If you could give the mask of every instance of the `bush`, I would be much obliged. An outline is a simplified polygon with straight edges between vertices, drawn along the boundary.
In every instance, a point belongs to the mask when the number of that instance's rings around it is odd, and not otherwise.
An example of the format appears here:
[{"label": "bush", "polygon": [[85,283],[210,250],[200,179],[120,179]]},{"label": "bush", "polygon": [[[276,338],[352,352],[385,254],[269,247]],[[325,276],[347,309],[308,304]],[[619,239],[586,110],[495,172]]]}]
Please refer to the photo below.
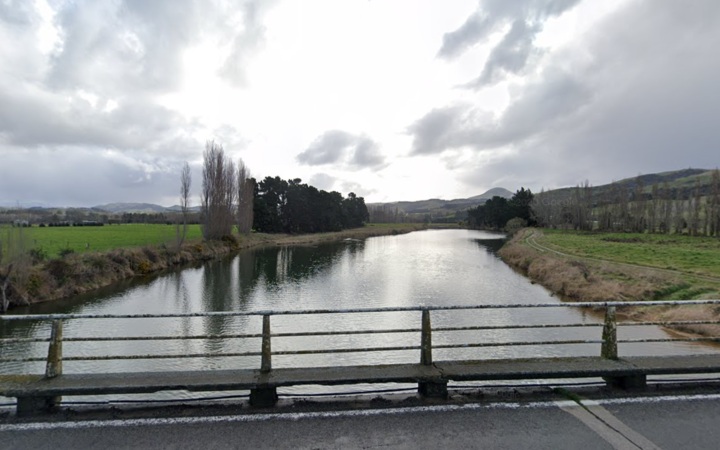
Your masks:
[{"label": "bush", "polygon": [[76,252],[72,249],[70,248],[66,248],[59,251],[59,254],[61,258],[64,258],[75,253]]},{"label": "bush", "polygon": [[143,260],[138,263],[137,268],[137,269],[141,274],[145,275],[151,272],[152,268],[150,262],[146,260]]},{"label": "bush", "polygon": [[46,267],[49,274],[57,281],[59,285],[62,285],[72,273],[72,267],[67,261],[60,259],[49,261]]},{"label": "bush", "polygon": [[239,242],[236,236],[232,235],[226,235],[221,238],[222,242],[226,245],[234,250],[239,250],[240,247]]},{"label": "bush", "polygon": [[512,237],[519,231],[523,228],[527,227],[528,224],[526,220],[518,217],[514,217],[516,218],[511,219],[506,223],[505,230],[508,234],[508,237]]},{"label": "bush", "polygon": [[48,255],[47,251],[46,251],[40,247],[36,248],[33,248],[28,252],[30,257],[31,257],[33,264],[38,264],[48,259]]}]

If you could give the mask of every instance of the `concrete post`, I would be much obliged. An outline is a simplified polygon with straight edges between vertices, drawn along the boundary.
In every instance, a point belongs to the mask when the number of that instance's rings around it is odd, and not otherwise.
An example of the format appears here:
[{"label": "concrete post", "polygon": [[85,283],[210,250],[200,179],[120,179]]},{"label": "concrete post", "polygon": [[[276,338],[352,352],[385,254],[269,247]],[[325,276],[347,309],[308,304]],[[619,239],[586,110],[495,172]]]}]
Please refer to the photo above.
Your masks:
[{"label": "concrete post", "polygon": [[271,336],[270,315],[264,315],[263,318],[262,346],[261,372],[269,372],[271,369]]},{"label": "concrete post", "polygon": [[62,336],[63,332],[62,321],[58,320],[54,320],[52,323],[50,342],[48,350],[48,357],[47,359],[45,377],[48,378],[53,378],[62,374]]},{"label": "concrete post", "polygon": [[[420,365],[429,366],[433,364],[432,351],[432,332],[430,311],[426,309],[422,309],[421,341],[421,358]],[[447,381],[437,380],[439,381],[420,381],[418,384],[418,391],[423,397],[438,398],[447,398]]]},{"label": "concrete post", "polygon": [[[62,375],[62,344],[63,326],[61,320],[54,320],[51,325],[51,333],[46,366],[45,378],[50,379]],[[23,416],[41,413],[56,408],[63,398],[60,396],[55,396],[51,397],[45,396],[22,396],[17,398],[17,415]]]},{"label": "concrete post", "polygon": [[260,375],[258,384],[255,389],[251,389],[250,396],[250,404],[257,407],[269,407],[273,406],[277,403],[278,397],[276,387],[270,386],[269,382],[270,374],[272,368],[271,359],[272,354],[271,349],[271,332],[270,315],[263,315],[263,321],[262,342]]},{"label": "concrete post", "polygon": [[432,365],[432,332],[430,314],[430,310],[422,310],[421,342],[421,365]]},{"label": "concrete post", "polygon": [[616,308],[612,306],[606,307],[605,321],[602,335],[603,343],[601,349],[601,357],[608,359],[618,360],[617,336]]}]

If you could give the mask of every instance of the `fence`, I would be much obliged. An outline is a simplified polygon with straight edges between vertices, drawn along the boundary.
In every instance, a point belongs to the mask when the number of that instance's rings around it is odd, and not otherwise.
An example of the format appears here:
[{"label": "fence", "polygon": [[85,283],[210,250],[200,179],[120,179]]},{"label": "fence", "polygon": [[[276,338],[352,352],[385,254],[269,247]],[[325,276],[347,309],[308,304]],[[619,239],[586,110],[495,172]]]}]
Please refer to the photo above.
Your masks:
[{"label": "fence", "polygon": [[[95,360],[214,358],[260,356],[259,374],[268,374],[274,371],[272,363],[273,356],[325,354],[362,352],[381,355],[383,351],[418,352],[419,366],[430,366],[434,365],[433,350],[461,348],[467,349],[488,347],[593,344],[599,345],[599,356],[606,360],[618,360],[618,345],[628,343],[673,342],[719,342],[720,338],[708,337],[617,339],[617,326],[651,326],[720,325],[720,321],[714,320],[664,322],[617,322],[617,308],[664,306],[720,305],[720,300],[698,300],[694,301],[670,301],[579,303],[521,304],[460,306],[424,306],[344,309],[330,310],[325,309],[305,310],[191,313],[167,314],[126,314],[104,315],[81,314],[15,315],[0,316],[0,322],[25,321],[52,322],[50,335],[46,337],[0,337],[0,345],[25,342],[48,343],[47,356],[0,357],[0,363],[45,362],[46,369],[42,379],[47,380],[63,376],[63,362]],[[63,323],[79,319],[141,320],[151,318],[168,320],[193,317],[236,317],[241,316],[258,316],[262,318],[262,333],[195,334],[180,336],[169,335],[147,336],[79,336],[63,338]],[[431,316],[433,312],[493,309],[516,309],[521,308],[592,308],[605,310],[605,323],[523,324],[454,326],[432,327]],[[151,341],[203,340],[224,339],[252,339],[260,339],[260,346],[255,351],[235,352],[204,352],[184,354],[102,355],[91,356],[63,355],[63,343],[70,342]],[[410,328],[370,329],[329,331],[273,332],[271,325],[273,316],[307,316],[331,314],[384,314],[390,312],[419,312],[418,326]],[[468,342],[433,344],[433,332],[453,332],[555,328],[574,328],[578,327],[601,327],[602,331],[596,339],[575,339],[492,342]],[[421,335],[416,345],[408,345],[288,350],[272,351],[272,338],[321,337],[356,335],[410,333],[415,332]],[[274,387],[266,381],[255,385],[255,393],[269,392],[270,402],[277,398]],[[19,387],[6,376],[3,386],[0,375],[0,394],[16,392]],[[420,381],[421,393],[439,384],[439,393],[444,396],[445,388],[442,381]],[[31,374],[11,374],[15,377]],[[421,379],[414,375],[408,379]],[[374,379],[362,379],[373,383]],[[334,383],[338,380],[327,380]]]}]

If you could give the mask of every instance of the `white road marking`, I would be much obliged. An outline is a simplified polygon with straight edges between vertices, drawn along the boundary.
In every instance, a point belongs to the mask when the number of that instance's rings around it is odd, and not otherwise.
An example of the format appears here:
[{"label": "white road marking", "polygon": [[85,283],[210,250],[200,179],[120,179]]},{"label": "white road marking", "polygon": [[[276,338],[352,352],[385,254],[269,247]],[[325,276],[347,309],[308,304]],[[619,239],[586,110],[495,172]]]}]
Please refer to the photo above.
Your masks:
[{"label": "white road marking", "polygon": [[594,415],[575,402],[573,406],[560,406],[561,409],[575,417],[611,445],[615,450],[641,450],[640,446],[636,445],[623,435],[600,420]]},{"label": "white road marking", "polygon": [[622,422],[603,407],[598,405],[588,406],[589,412],[603,422],[639,447],[644,450],[662,450],[658,446],[644,436],[634,430]]},{"label": "white road marking", "polygon": [[[260,422],[275,420],[301,420],[323,418],[354,417],[403,415],[433,412],[455,412],[497,409],[524,409],[566,407],[577,404],[571,401],[546,401],[525,403],[501,402],[484,404],[442,405],[401,408],[319,412],[252,414],[225,416],[186,417],[178,418],[151,418],[116,420],[104,420],[49,422],[37,422],[0,425],[0,432],[95,428],[117,427],[153,426],[216,423]],[[720,399],[720,394],[688,395],[610,399],[584,402],[588,405],[656,403],[662,402],[712,400]]]}]

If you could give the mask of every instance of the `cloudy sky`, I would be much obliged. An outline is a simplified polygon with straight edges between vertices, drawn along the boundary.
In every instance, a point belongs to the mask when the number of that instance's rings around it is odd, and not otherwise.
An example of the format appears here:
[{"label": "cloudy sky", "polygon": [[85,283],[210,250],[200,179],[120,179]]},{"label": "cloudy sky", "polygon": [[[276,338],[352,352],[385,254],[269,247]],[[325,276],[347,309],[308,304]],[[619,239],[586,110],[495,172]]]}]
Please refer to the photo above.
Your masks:
[{"label": "cloudy sky", "polygon": [[714,0],[197,0],[0,0],[0,203],[90,206],[114,201],[177,204],[180,166],[187,160],[194,169],[194,191],[199,193],[202,152],[208,139],[222,144],[234,159],[242,158],[256,177],[300,178],[320,188],[362,194],[369,202],[469,197],[493,187],[541,189],[573,185],[586,179],[596,185],[635,175],[690,167],[715,168],[720,162],[720,1]]}]

